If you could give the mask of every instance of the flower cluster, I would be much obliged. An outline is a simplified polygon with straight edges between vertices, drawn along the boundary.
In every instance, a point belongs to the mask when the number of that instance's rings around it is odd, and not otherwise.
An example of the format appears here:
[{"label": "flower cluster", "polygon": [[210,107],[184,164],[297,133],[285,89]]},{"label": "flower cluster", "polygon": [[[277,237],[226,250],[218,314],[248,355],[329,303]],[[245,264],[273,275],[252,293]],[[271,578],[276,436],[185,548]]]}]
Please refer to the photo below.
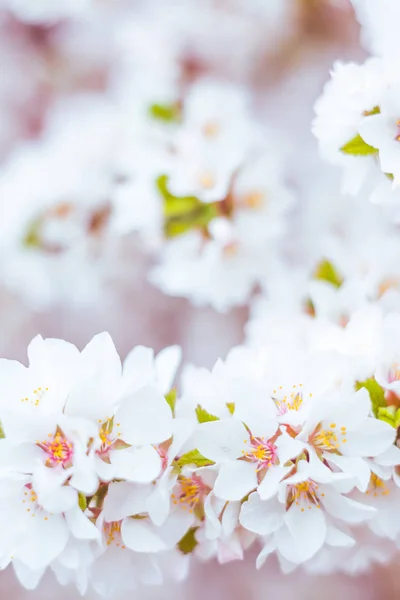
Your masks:
[{"label": "flower cluster", "polygon": [[178,346],[165,349],[155,357],[150,349],[138,346],[131,351],[122,365],[109,334],[98,335],[81,351],[63,340],[35,338],[28,347],[29,367],[2,358],[0,365],[2,385],[0,462],[2,522],[1,565],[12,563],[22,584],[33,588],[49,566],[62,583],[75,581],[82,593],[90,583],[101,593],[108,594],[121,585],[130,588],[141,582],[160,582],[163,576],[184,577],[190,553],[203,560],[216,556],[220,563],[242,558],[245,550],[254,543],[262,547],[256,563],[260,567],[270,553],[276,553],[285,571],[303,563],[307,568],[328,568],[342,552],[361,552],[363,529],[393,545],[400,540],[400,526],[396,516],[399,480],[400,452],[395,442],[398,423],[400,346],[392,334],[400,330],[399,315],[364,314],[363,328],[370,327],[371,346],[355,352],[355,332],[348,329],[339,349],[333,336],[330,349],[317,350],[310,334],[295,358],[291,349],[266,343],[260,351],[238,346],[210,371],[187,366],[182,374],[182,394],[178,394],[172,383],[181,358]]},{"label": "flower cluster", "polygon": [[390,33],[393,27],[388,24],[398,17],[398,7],[396,2],[392,0],[386,2],[387,10],[377,9],[373,2],[354,0],[355,7],[359,10],[361,20],[365,25],[364,33],[372,38],[370,45],[375,55],[362,64],[336,62],[331,73],[331,79],[326,85],[323,94],[316,104],[315,109],[316,115],[313,126],[314,133],[319,140],[321,152],[327,161],[342,166],[344,173],[343,189],[346,193],[357,194],[361,189],[374,203],[398,206],[399,200],[398,188],[400,173],[398,164],[400,155],[399,80],[396,67],[399,54],[397,35]]},{"label": "flower cluster", "polygon": [[[137,346],[121,361],[109,333],[97,334],[82,351],[62,339],[35,337],[28,347],[29,365],[0,358],[0,570],[11,565],[24,587],[35,588],[48,570],[63,584],[74,583],[83,595],[90,588],[105,596],[188,576],[191,562],[213,559],[220,564],[243,559],[249,549],[255,552],[257,569],[273,554],[285,573],[300,567],[311,573],[356,572],[392,558],[400,548],[400,270],[399,261],[400,95],[397,0],[382,0],[385,12],[372,0],[351,0],[362,26],[362,40],[372,55],[362,64],[337,62],[316,107],[313,128],[324,162],[315,173],[316,154],[300,123],[311,105],[315,48],[329,28],[330,15],[346,14],[338,2],[293,0],[175,0],[171,11],[158,0],[68,0],[0,0],[1,50],[5,49],[5,90],[0,85],[0,106],[10,118],[0,128],[0,300],[5,312],[19,294],[33,311],[76,302],[103,309],[114,299],[105,328],[126,334],[129,305],[138,317],[137,300],[151,313],[155,348],[180,341],[187,363],[181,367],[181,347],[168,346],[156,355],[149,347]],[[136,274],[143,272],[164,294],[188,299],[194,306],[209,306],[222,313],[242,304],[250,310],[244,341],[208,369],[188,363],[196,352],[197,311],[176,311],[165,335],[148,289]],[[210,364],[241,337],[235,326],[245,311],[222,317],[203,311],[199,317],[207,343],[202,362]],[[5,316],[3,338],[11,339],[15,320]],[[274,85],[274,65],[287,87]],[[17,63],[26,77],[13,76]],[[128,285],[137,278],[137,297]],[[341,189],[335,166],[344,174]],[[289,108],[279,92],[292,99]]]}]

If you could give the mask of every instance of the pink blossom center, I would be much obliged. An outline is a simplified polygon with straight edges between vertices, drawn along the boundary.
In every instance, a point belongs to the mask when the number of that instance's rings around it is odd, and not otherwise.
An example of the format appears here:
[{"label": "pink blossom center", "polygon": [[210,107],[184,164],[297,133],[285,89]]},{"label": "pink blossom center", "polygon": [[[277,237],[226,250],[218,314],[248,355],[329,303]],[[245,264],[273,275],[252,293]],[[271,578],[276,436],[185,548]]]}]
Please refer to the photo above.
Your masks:
[{"label": "pink blossom center", "polygon": [[393,364],[389,370],[388,376],[388,380],[390,384],[396,381],[400,381],[400,365],[397,363],[393,363]]},{"label": "pink blossom center", "polygon": [[202,503],[211,489],[196,475],[194,474],[190,477],[180,476],[178,479],[178,484],[174,492],[171,496],[173,504],[182,506],[180,507],[185,510],[189,508],[189,512],[193,512],[193,511],[199,503]]},{"label": "pink blossom center", "polygon": [[43,450],[44,450],[47,456],[46,461],[46,466],[50,467],[61,466],[65,468],[71,464],[73,455],[73,445],[58,428],[55,435],[49,434],[49,439],[42,442],[37,442],[37,445]]},{"label": "pink blossom center", "polygon": [[[309,510],[314,506],[320,509],[320,504],[318,488],[319,487],[315,482],[310,479],[308,479],[302,482],[288,486],[287,497],[287,510],[293,505],[298,506],[304,513],[306,506]],[[325,494],[321,494],[322,497]]]},{"label": "pink blossom center", "polygon": [[251,447],[244,454],[245,458],[252,462],[257,463],[257,470],[261,470],[277,463],[278,462],[277,451],[277,447],[270,441],[265,441],[263,437],[251,437],[250,442]]}]

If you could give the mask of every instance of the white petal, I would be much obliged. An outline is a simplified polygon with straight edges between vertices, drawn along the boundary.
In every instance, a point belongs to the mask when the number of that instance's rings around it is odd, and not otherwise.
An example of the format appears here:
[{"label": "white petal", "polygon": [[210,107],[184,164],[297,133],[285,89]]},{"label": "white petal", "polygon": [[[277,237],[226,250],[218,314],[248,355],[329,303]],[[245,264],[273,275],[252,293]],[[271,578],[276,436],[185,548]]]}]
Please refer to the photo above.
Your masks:
[{"label": "white petal", "polygon": [[391,445],[385,452],[379,455],[375,459],[376,463],[382,466],[395,466],[400,464],[400,450],[396,445]]},{"label": "white petal", "polygon": [[246,529],[259,535],[267,535],[277,530],[282,525],[283,517],[283,511],[280,505],[275,501],[262,501],[257,493],[252,493],[246,502],[242,505],[239,519],[242,526]]},{"label": "white petal", "polygon": [[100,533],[98,529],[88,518],[78,506],[65,513],[65,519],[72,535],[76,538],[82,540],[100,540]]},{"label": "white petal", "polygon": [[273,497],[277,492],[279,483],[283,478],[290,470],[290,467],[271,466],[267,471],[257,490],[261,499],[267,500]]},{"label": "white petal", "polygon": [[51,469],[40,464],[35,471],[32,480],[34,489],[37,495],[39,505],[46,510],[50,512],[59,513],[69,510],[78,503],[77,491],[71,487],[63,485],[68,477],[68,471],[64,471],[59,472],[58,469]]},{"label": "white petal", "polygon": [[335,547],[342,547],[346,548],[354,546],[356,542],[353,538],[336,528],[329,524],[328,528],[326,542],[329,545]]},{"label": "white petal", "polygon": [[195,522],[195,518],[193,514],[188,511],[178,507],[177,510],[171,513],[163,525],[157,529],[157,532],[168,548],[171,549],[177,544]]},{"label": "white petal", "polygon": [[[275,532],[274,536],[277,548],[279,552],[286,560],[295,565],[300,564],[303,560],[302,554],[299,554],[298,548],[294,541],[293,537],[286,526],[283,526]],[[278,556],[279,559],[279,553]]]},{"label": "white petal", "polygon": [[322,547],[326,539],[327,529],[325,517],[322,509],[313,504],[300,503],[297,507],[294,503],[286,513],[284,519],[289,531],[293,538],[298,555],[303,562],[313,557]]},{"label": "white petal", "polygon": [[154,388],[147,387],[139,390],[124,400],[117,412],[115,417],[115,421],[121,424],[119,430],[121,437],[126,443],[134,445],[156,444],[164,441],[170,438],[172,434],[173,422],[171,410],[165,399],[159,391]]},{"label": "white petal", "polygon": [[110,484],[104,503],[103,512],[104,518],[107,522],[118,521],[128,516],[138,515],[146,512],[147,506],[147,501],[152,491],[152,486],[141,485],[127,482],[116,482]]},{"label": "white petal", "polygon": [[239,523],[240,506],[240,502],[229,502],[225,507],[225,509],[222,514],[221,524],[222,526],[222,538],[228,538],[233,535]]},{"label": "white petal", "polygon": [[217,478],[215,483],[214,492],[216,496],[224,500],[235,501],[240,500],[257,487],[257,481],[256,468],[255,464],[249,463],[242,461],[233,461],[231,462],[222,464]]},{"label": "white petal", "polygon": [[93,495],[97,490],[99,482],[95,468],[97,467],[93,457],[85,455],[83,452],[79,454],[79,460],[76,451],[74,454],[74,465],[71,470],[72,474],[69,484],[76,489],[88,496]]},{"label": "white petal", "polygon": [[294,459],[304,451],[305,444],[299,440],[292,437],[285,432],[283,432],[278,438],[275,443],[278,449],[278,455],[281,466],[291,459]]},{"label": "white petal", "polygon": [[326,460],[338,466],[342,472],[353,476],[357,483],[357,487],[363,492],[367,489],[369,483],[371,472],[367,462],[361,458],[343,456],[326,453],[325,456]]},{"label": "white petal", "polygon": [[69,533],[67,525],[64,518],[60,515],[48,515],[38,513],[24,534],[22,542],[18,548],[16,555],[25,565],[33,570],[41,569],[47,566],[62,552],[65,547],[69,537]]},{"label": "white petal", "polygon": [[123,383],[125,393],[131,393],[143,387],[154,384],[155,376],[154,351],[150,348],[142,346],[137,346],[130,351],[125,360],[123,366]]},{"label": "white petal", "polygon": [[320,496],[322,502],[325,508],[332,516],[348,523],[359,523],[374,517],[376,510],[372,507],[362,504],[340,494],[331,489],[327,489],[324,485],[324,496]]},{"label": "white petal", "polygon": [[176,373],[182,358],[182,352],[180,346],[174,345],[161,350],[158,354],[155,360],[155,364],[158,384],[160,389],[164,394],[170,391],[173,385]]},{"label": "white petal", "polygon": [[275,541],[272,537],[271,539],[267,541],[263,548],[257,557],[256,562],[256,568],[259,569],[264,565],[265,561],[270,554],[275,551],[276,547],[276,545]]},{"label": "white petal", "polygon": [[115,478],[122,479],[139,483],[149,483],[158,477],[162,468],[162,463],[160,455],[153,446],[148,445],[140,448],[130,448],[111,452],[110,457],[110,461],[114,468]]},{"label": "white petal", "polygon": [[205,521],[205,533],[207,539],[216,539],[220,535],[221,529],[221,524],[218,517],[213,505],[213,501],[215,501],[215,498],[213,492],[210,492],[207,496],[204,503]]},{"label": "white petal", "polygon": [[26,589],[31,590],[35,589],[39,583],[45,572],[45,567],[37,570],[33,570],[29,568],[23,563],[17,560],[13,560],[13,566],[14,570],[17,577],[20,582]]},{"label": "white petal", "polygon": [[81,353],[80,362],[80,371],[74,386],[68,398],[65,413],[97,420],[111,417],[116,399],[119,395],[121,387],[121,362],[110,335],[105,332],[94,337]]},{"label": "white petal", "polygon": [[342,453],[351,456],[356,456],[373,457],[383,453],[390,448],[394,441],[395,433],[394,429],[387,423],[373,418],[367,418],[364,422],[360,430],[353,432],[349,432],[346,443],[340,443],[340,449]]},{"label": "white petal", "polygon": [[193,436],[193,443],[203,456],[217,463],[227,462],[242,456],[242,452],[246,447],[249,437],[247,431],[242,423],[234,418],[230,418],[206,423],[200,425],[198,429]]},{"label": "white petal", "polygon": [[167,546],[158,534],[156,528],[143,519],[136,519],[128,518],[123,521],[121,528],[121,535],[125,545],[136,552],[158,552],[167,549]]},{"label": "white petal", "polygon": [[171,474],[171,469],[168,469],[160,478],[156,483],[154,490],[149,497],[147,501],[147,511],[151,519],[155,525],[160,526],[164,523],[170,511],[171,497],[171,492],[177,478]]}]

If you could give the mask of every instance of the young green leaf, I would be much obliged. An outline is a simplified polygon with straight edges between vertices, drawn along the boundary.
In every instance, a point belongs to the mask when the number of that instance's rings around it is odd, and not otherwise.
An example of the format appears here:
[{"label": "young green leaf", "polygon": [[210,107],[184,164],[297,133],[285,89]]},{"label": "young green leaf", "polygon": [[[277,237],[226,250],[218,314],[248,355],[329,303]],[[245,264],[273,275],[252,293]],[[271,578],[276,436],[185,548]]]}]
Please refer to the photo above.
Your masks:
[{"label": "young green leaf", "polygon": [[175,465],[181,468],[182,467],[188,465],[193,465],[197,467],[201,467],[213,465],[214,462],[205,457],[196,449],[186,453],[174,462],[174,466]]},{"label": "young green leaf", "polygon": [[358,133],[353,139],[348,142],[343,146],[339,149],[345,154],[356,156],[365,156],[372,155],[378,153],[377,149],[367,144]]},{"label": "young green leaf", "polygon": [[362,382],[356,382],[355,386],[356,390],[363,388],[367,389],[370,397],[372,408],[373,413],[375,417],[379,418],[379,408],[387,408],[387,403],[386,405],[384,390],[375,379],[376,378],[372,377]]},{"label": "young green leaf", "polygon": [[235,410],[235,403],[233,402],[227,402],[226,405],[231,415],[233,415]]},{"label": "young green leaf", "polygon": [[79,492],[78,495],[78,502],[79,506],[82,511],[85,511],[87,507],[87,501],[86,497],[83,493]]},{"label": "young green leaf", "polygon": [[314,275],[314,279],[324,281],[338,288],[342,285],[343,279],[330,261],[324,258],[317,266]]},{"label": "young green leaf", "polygon": [[171,194],[168,188],[168,175],[160,175],[156,181],[156,186],[163,199],[164,227],[164,232],[167,239],[181,235],[194,228],[203,229],[218,215],[218,208],[217,203],[203,203],[197,197],[193,196],[178,197]]},{"label": "young green leaf", "polygon": [[179,103],[175,102],[177,103],[163,104],[155,103],[149,106],[149,115],[153,118],[160,121],[167,123],[179,122],[181,117],[181,111]]},{"label": "young green leaf", "polygon": [[371,110],[367,110],[363,112],[364,116],[372,116],[378,114],[380,114],[381,111],[379,106],[374,106]]},{"label": "young green leaf", "polygon": [[201,423],[220,420],[218,419],[220,418],[209,413],[199,404],[198,404],[195,410],[198,422]]},{"label": "young green leaf", "polygon": [[174,416],[176,402],[177,394],[177,389],[173,388],[171,391],[164,395],[167,402],[170,407],[173,414]]},{"label": "young green leaf", "polygon": [[184,554],[189,554],[193,552],[198,543],[195,537],[195,534],[198,528],[199,527],[191,527],[178,543],[177,545],[179,550]]}]

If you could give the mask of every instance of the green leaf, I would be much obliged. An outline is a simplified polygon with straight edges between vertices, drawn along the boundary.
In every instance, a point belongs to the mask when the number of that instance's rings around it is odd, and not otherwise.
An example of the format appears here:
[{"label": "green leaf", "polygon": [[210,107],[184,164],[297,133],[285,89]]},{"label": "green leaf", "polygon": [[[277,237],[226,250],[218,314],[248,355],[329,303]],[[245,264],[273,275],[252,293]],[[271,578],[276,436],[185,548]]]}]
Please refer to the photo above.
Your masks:
[{"label": "green leaf", "polygon": [[198,543],[195,537],[195,534],[198,528],[199,527],[191,527],[181,539],[177,545],[179,550],[184,554],[189,554],[193,552]]},{"label": "green leaf", "polygon": [[151,117],[157,120],[162,121],[166,123],[179,122],[181,117],[181,111],[179,103],[175,102],[177,103],[163,104],[155,103],[149,106],[149,113]]},{"label": "green leaf", "polygon": [[372,377],[362,382],[356,382],[355,386],[356,390],[363,388],[367,389],[371,400],[372,410],[375,417],[379,418],[379,408],[387,408],[387,403],[386,405],[384,390],[375,379],[376,378]]},{"label": "green leaf", "polygon": [[314,305],[311,299],[309,298],[305,300],[304,305],[304,309],[305,313],[314,318],[316,315],[316,310]]},{"label": "green leaf", "polygon": [[164,395],[167,402],[171,409],[173,415],[174,415],[177,395],[177,389],[173,388],[171,391]]},{"label": "green leaf", "polygon": [[363,115],[366,116],[370,116],[378,114],[380,114],[381,111],[379,106],[375,106],[371,110],[367,111],[369,110],[364,111]]},{"label": "green leaf", "polygon": [[349,155],[358,156],[366,156],[375,154],[379,151],[377,149],[367,144],[359,134],[339,149],[344,153]]},{"label": "green leaf", "polygon": [[396,410],[394,406],[390,406],[388,407],[379,407],[378,410],[378,419],[387,423],[393,427],[395,427]]},{"label": "green leaf", "polygon": [[174,465],[181,467],[188,465],[195,465],[196,467],[200,467],[209,466],[214,464],[214,462],[205,457],[196,449],[194,449],[182,455],[179,459],[175,460]]},{"label": "green leaf", "polygon": [[25,234],[22,241],[23,246],[30,248],[39,248],[41,245],[41,239],[42,217],[35,219],[29,224]]},{"label": "green leaf", "polygon": [[0,439],[4,439],[6,437],[1,421],[0,422]]},{"label": "green leaf", "polygon": [[96,507],[98,508],[102,508],[104,501],[106,495],[108,491],[108,484],[101,484],[97,492],[93,495],[92,499],[94,502]]},{"label": "green leaf", "polygon": [[235,403],[231,402],[227,402],[226,405],[231,415],[233,415],[235,410]]},{"label": "green leaf", "polygon": [[314,275],[314,279],[324,281],[338,288],[342,285],[343,279],[329,260],[323,259],[317,266]]},{"label": "green leaf", "polygon": [[201,202],[199,199],[193,196],[181,197],[177,197],[171,194],[168,189],[168,175],[160,175],[156,181],[156,186],[164,201],[164,218],[176,218],[188,214],[197,209]]},{"label": "green leaf", "polygon": [[204,203],[194,196],[177,197],[170,193],[168,187],[168,175],[161,175],[156,181],[156,186],[163,199],[164,227],[164,232],[167,238],[171,238],[181,235],[190,230],[196,228],[206,228],[211,221],[219,214],[217,203]]},{"label": "green leaf", "polygon": [[79,492],[78,495],[78,504],[82,511],[85,511],[87,508],[87,501],[86,497],[83,493]]},{"label": "green leaf", "polygon": [[198,422],[201,423],[220,420],[218,419],[220,418],[209,413],[199,404],[198,404],[195,410]]}]

